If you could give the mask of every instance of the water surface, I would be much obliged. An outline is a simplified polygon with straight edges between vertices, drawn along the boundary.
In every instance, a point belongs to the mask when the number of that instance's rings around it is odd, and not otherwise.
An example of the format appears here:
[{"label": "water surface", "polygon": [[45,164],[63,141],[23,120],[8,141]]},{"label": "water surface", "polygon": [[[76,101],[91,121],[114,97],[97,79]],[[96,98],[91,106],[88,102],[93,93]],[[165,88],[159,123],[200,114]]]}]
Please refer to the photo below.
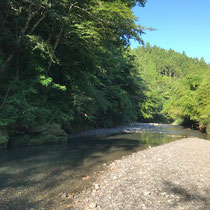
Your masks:
[{"label": "water surface", "polygon": [[[157,126],[140,134],[127,134],[111,136],[107,136],[72,139],[68,144],[58,145],[49,145],[29,147],[18,148],[0,151],[0,209],[6,210],[9,209],[13,210],[36,209],[50,209],[55,208],[67,201],[60,198],[60,193],[76,193],[87,187],[89,187],[94,180],[94,173],[103,169],[102,164],[112,161],[121,157],[146,148],[149,146],[155,146],[177,140],[182,138],[194,136],[210,140],[210,136],[199,132],[188,129],[184,129],[178,126],[165,125]],[[83,180],[82,177],[90,176],[90,180]]]}]

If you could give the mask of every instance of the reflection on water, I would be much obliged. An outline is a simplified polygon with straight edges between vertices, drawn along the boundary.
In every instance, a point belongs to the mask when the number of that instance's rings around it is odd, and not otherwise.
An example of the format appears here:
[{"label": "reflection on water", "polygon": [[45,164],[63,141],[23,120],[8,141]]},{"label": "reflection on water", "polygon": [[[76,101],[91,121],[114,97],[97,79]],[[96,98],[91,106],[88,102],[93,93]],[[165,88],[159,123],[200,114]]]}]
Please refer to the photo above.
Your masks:
[{"label": "reflection on water", "polygon": [[[8,150],[0,150],[0,209],[22,210],[27,209],[50,209],[58,205],[63,202],[59,195],[62,192],[74,193],[80,191],[86,187],[89,187],[94,178],[94,172],[101,169],[102,164],[120,158],[125,155],[147,148],[149,146],[154,146],[170,142],[184,137],[195,136],[206,139],[210,139],[210,136],[194,131],[187,129],[183,129],[177,126],[159,126],[141,134],[127,134],[105,137],[96,137],[72,139],[69,144],[61,145],[54,145],[19,148]],[[90,176],[90,180],[83,180],[82,177]]]}]

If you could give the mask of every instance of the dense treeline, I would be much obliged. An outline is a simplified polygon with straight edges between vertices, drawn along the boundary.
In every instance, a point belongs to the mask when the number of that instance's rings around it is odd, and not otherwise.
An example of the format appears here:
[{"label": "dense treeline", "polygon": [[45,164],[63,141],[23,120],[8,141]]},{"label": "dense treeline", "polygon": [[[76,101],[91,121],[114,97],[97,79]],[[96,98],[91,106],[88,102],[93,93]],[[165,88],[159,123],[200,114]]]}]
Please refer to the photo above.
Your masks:
[{"label": "dense treeline", "polygon": [[146,45],[133,50],[133,54],[136,55],[136,66],[147,84],[148,88],[146,92],[147,100],[142,105],[142,109],[145,108],[144,117],[150,121],[163,121],[167,122],[174,121],[180,124],[182,124],[196,128],[200,128],[201,132],[206,130],[206,127],[210,133],[210,66],[205,63],[204,59],[190,58],[186,56],[185,51],[181,54],[171,50],[165,50],[155,46],[152,48],[148,42]]},{"label": "dense treeline", "polygon": [[6,146],[20,144],[29,144],[66,141],[68,137],[67,133],[94,127],[108,127],[132,121],[151,122],[170,122],[174,120],[203,127],[208,127],[210,123],[209,102],[210,89],[209,80],[209,66],[202,60],[189,58],[184,54],[177,53],[172,50],[167,51],[156,47],[152,47],[148,44],[131,51],[129,44],[130,38],[142,43],[140,36],[145,28],[135,24],[136,18],[132,12],[132,7],[145,5],[146,0],[114,0],[110,1],[100,0],[83,1],[75,0],[0,0],[0,146]]},{"label": "dense treeline", "polygon": [[70,132],[80,128],[108,126],[135,120],[140,108],[144,87],[143,82],[139,77],[133,64],[133,59],[129,47],[129,39],[133,38],[141,42],[140,36],[144,29],[135,23],[136,18],[131,10],[135,5],[144,6],[146,0],[114,0],[110,1],[100,0],[83,1],[75,0],[0,0],[0,124],[1,128],[0,143],[6,145],[9,138],[9,144],[25,144],[54,141],[68,138],[66,132]]}]

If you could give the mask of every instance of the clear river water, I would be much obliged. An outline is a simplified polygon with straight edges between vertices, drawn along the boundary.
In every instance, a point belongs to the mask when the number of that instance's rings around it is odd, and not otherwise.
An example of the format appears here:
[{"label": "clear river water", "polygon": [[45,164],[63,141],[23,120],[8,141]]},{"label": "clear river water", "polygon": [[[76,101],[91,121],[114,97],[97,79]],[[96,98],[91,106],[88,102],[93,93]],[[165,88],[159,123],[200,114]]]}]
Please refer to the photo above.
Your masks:
[{"label": "clear river water", "polygon": [[[193,136],[210,140],[210,135],[200,133],[200,132],[178,126],[168,125],[147,130],[142,133],[94,137],[83,137],[72,139],[67,144],[55,145],[47,145],[16,148],[4,150],[0,150],[0,210],[49,209],[59,209],[60,204],[71,202],[60,197],[62,193],[76,194],[85,188],[90,187],[96,176],[99,171],[103,170],[104,164],[123,157],[137,151],[148,148],[150,146],[155,146],[184,138]],[[87,179],[83,177],[88,177]]]}]

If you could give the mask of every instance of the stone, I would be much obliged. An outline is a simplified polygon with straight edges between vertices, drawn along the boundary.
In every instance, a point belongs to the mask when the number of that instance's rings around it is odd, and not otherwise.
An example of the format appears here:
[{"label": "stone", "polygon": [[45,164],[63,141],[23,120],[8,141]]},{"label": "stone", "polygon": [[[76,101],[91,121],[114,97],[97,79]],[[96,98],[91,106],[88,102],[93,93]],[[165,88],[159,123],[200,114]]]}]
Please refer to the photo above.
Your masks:
[{"label": "stone", "polygon": [[144,195],[147,196],[151,195],[151,192],[146,191],[145,190]]},{"label": "stone", "polygon": [[141,207],[142,209],[146,209],[146,205],[144,204],[142,204]]},{"label": "stone", "polygon": [[206,126],[203,125],[199,125],[199,131],[203,133],[206,133]]},{"label": "stone", "polygon": [[96,194],[96,191],[92,191],[92,194],[91,194],[94,198]]},{"label": "stone", "polygon": [[66,198],[67,197],[67,193],[63,193],[61,196],[61,198]]},{"label": "stone", "polygon": [[95,188],[97,191],[100,187],[100,185],[99,184],[95,184]]},{"label": "stone", "polygon": [[101,207],[97,205],[97,210],[102,210],[102,208]]},{"label": "stone", "polygon": [[88,176],[84,177],[83,176],[82,180],[89,180],[91,178]]},{"label": "stone", "polygon": [[92,201],[89,205],[89,208],[92,209],[96,208],[97,206],[97,204],[93,202]]}]

